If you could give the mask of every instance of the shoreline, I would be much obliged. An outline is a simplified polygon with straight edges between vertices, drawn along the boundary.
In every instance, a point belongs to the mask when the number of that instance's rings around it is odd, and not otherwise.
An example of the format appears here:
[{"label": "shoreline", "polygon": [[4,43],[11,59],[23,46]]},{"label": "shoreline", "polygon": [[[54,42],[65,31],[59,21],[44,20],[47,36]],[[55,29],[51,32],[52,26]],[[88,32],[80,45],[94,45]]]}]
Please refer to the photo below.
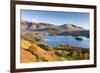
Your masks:
[{"label": "shoreline", "polygon": [[[25,35],[21,37],[21,49],[25,50],[23,52],[23,54],[21,51],[21,63],[27,63],[27,59],[29,64],[29,62],[44,62],[59,61],[64,61],[79,60],[89,60],[90,57],[89,52],[89,48],[85,48],[83,49],[80,47],[75,47],[71,45],[66,44],[68,45],[59,44],[61,45],[56,47],[50,46],[49,45],[42,43],[38,43],[41,41],[43,41],[43,38],[39,37],[38,39],[36,36],[36,38],[30,35]],[[28,53],[30,57],[27,56]],[[35,41],[39,40],[38,41],[38,42]]]}]

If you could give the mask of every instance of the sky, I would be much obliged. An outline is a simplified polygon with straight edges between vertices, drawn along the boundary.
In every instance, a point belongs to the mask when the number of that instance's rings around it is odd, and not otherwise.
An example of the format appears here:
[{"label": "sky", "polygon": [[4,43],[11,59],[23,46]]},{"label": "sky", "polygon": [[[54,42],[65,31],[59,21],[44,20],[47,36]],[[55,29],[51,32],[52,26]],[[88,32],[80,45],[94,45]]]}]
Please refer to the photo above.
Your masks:
[{"label": "sky", "polygon": [[21,20],[23,20],[33,22],[37,22],[37,23],[41,22],[54,24],[58,26],[65,24],[72,24],[83,27],[83,28],[88,29],[89,29],[90,25],[89,27],[90,24],[89,19],[90,21],[89,14],[90,13],[78,12],[68,12],[54,11],[45,11],[41,10],[43,11],[35,10],[21,10]]}]

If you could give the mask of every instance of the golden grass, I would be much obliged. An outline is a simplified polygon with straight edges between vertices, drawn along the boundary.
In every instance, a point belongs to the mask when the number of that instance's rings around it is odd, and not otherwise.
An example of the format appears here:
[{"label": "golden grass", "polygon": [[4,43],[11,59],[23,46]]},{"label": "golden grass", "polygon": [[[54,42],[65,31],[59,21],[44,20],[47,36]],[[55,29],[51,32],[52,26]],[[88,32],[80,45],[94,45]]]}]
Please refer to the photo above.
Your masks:
[{"label": "golden grass", "polygon": [[[44,61],[42,60],[51,61],[55,61],[60,60],[58,58],[52,55],[45,50],[41,48],[36,44],[34,43],[30,43],[29,41],[25,40],[21,40],[21,49],[22,47],[21,56],[21,61],[22,63],[26,62],[24,63],[29,62],[34,62],[38,59],[40,59],[37,61]],[[27,49],[28,51],[23,50],[23,49]],[[38,57],[39,58],[37,58],[37,57]]]},{"label": "golden grass", "polygon": [[32,45],[31,44],[29,41],[25,40],[21,40],[21,47],[25,49],[26,49],[30,48],[28,47]]},{"label": "golden grass", "polygon": [[29,52],[23,49],[21,49],[21,63],[24,63],[35,62],[37,61],[36,56],[33,55]]}]

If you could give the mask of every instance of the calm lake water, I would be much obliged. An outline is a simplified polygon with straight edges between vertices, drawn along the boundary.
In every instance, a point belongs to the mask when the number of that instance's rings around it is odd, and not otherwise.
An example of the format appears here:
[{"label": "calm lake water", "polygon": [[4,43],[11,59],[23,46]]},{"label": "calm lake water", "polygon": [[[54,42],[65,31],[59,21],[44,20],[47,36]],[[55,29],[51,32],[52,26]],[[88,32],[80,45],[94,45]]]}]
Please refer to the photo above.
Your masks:
[{"label": "calm lake water", "polygon": [[76,38],[72,36],[45,36],[45,40],[44,43],[49,45],[52,46],[59,46],[62,42],[64,44],[68,44],[72,45],[76,47],[89,48],[89,46],[90,42],[88,41],[90,41],[89,38],[84,37],[80,37],[84,40],[79,41],[81,40],[74,39]]}]

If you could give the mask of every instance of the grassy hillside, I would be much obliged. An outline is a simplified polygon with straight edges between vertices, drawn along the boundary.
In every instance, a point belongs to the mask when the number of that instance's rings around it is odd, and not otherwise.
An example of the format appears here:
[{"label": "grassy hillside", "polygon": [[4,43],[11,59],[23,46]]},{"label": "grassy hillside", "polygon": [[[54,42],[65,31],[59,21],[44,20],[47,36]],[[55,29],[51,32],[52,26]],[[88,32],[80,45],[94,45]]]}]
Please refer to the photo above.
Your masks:
[{"label": "grassy hillside", "polygon": [[20,49],[21,53],[21,58],[20,56],[21,63],[37,62],[43,62],[58,61],[62,61],[77,60],[88,60],[89,58],[89,48],[73,47],[75,46],[69,45],[62,45],[55,47],[50,46],[46,44],[39,42],[36,41],[35,37],[32,36],[28,34],[27,37],[25,34],[22,38],[21,36],[21,51]]},{"label": "grassy hillside", "polygon": [[[21,51],[21,56],[22,58],[21,58],[21,62],[27,62],[27,59],[28,59],[28,62],[30,60],[30,63],[32,61],[34,62],[35,61],[39,62],[40,61],[41,62],[41,61],[58,61],[59,59],[56,57],[51,55],[51,54],[50,55],[49,52],[39,47],[37,44],[33,43],[30,44],[30,42],[26,40],[21,40],[21,49],[23,50]],[[27,52],[26,56],[22,56],[25,55],[26,52]],[[55,55],[52,53],[53,55]],[[28,57],[28,56],[30,56]],[[28,58],[29,58],[29,59]],[[25,60],[26,59],[26,60]]]}]

